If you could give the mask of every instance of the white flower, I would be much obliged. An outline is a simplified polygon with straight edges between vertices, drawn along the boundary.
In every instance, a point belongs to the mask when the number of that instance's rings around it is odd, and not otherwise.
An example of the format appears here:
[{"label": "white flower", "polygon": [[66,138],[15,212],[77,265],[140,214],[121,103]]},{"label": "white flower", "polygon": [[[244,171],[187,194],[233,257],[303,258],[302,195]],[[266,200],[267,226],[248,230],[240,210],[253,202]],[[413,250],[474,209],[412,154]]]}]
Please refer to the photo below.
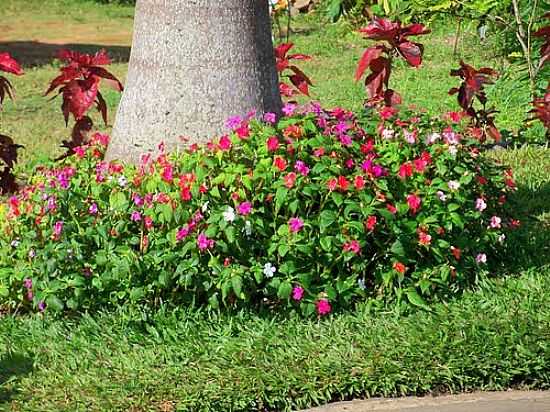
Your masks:
[{"label": "white flower", "polygon": [[426,140],[426,144],[433,144],[437,141],[441,139],[441,135],[438,133],[434,132],[429,135],[428,136]]},{"label": "white flower", "polygon": [[460,187],[460,183],[457,181],[452,180],[447,183],[449,189],[454,191],[459,189]]},{"label": "white flower", "polygon": [[506,235],[504,234],[502,234],[498,236],[498,242],[502,244],[503,244],[506,238]]},{"label": "white flower", "polygon": [[231,207],[229,205],[225,212],[223,212],[223,217],[226,222],[233,222],[235,219],[235,210]]},{"label": "white flower", "polygon": [[410,132],[406,130],[404,132],[404,137],[406,141],[410,144],[414,144],[416,141],[416,135],[414,132]]},{"label": "white flower", "polygon": [[209,203],[209,201],[205,202],[201,208],[201,210],[203,213],[207,212]]},{"label": "white flower", "polygon": [[450,145],[456,145],[460,143],[460,136],[456,133],[452,131],[449,130],[444,132],[443,135],[444,138],[446,143]]},{"label": "white flower", "polygon": [[14,248],[17,248],[19,246],[20,242],[19,240],[14,240],[11,242],[11,246]]},{"label": "white flower", "polygon": [[440,201],[445,202],[446,202],[447,198],[447,197],[444,192],[440,191],[437,191],[436,194]]},{"label": "white flower", "polygon": [[127,184],[127,180],[125,176],[123,175],[121,175],[118,179],[118,185],[121,187],[125,187]]},{"label": "white flower", "polygon": [[487,262],[487,258],[486,254],[482,253],[479,253],[476,257],[476,262],[479,264],[485,264]]},{"label": "white flower", "polygon": [[384,129],[382,132],[382,138],[385,139],[392,139],[394,136],[395,131],[391,129]]},{"label": "white flower", "polygon": [[246,221],[244,230],[246,235],[249,236],[252,234],[252,226],[250,221]]},{"label": "white flower", "polygon": [[264,275],[268,278],[272,278],[274,275],[277,269],[269,262],[265,264],[263,270]]},{"label": "white flower", "polygon": [[360,289],[365,290],[366,288],[365,279],[361,278],[357,280],[358,284],[358,285]]},{"label": "white flower", "polygon": [[494,229],[497,229],[501,227],[502,218],[501,220],[501,218],[497,216],[493,216],[490,221],[490,227]]},{"label": "white flower", "polygon": [[458,150],[456,146],[452,145],[448,148],[450,154],[454,157],[455,156],[456,156]]}]

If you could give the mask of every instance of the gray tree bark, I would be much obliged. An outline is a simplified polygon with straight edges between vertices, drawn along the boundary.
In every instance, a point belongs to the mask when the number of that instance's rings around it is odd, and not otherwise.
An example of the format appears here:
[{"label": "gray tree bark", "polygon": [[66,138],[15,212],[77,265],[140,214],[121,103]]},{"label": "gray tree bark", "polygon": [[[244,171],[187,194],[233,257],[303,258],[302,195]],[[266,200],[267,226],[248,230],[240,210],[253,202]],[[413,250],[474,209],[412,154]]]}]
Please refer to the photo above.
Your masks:
[{"label": "gray tree bark", "polygon": [[[234,115],[242,116],[255,109],[260,114],[267,112],[280,113],[281,105],[271,34],[268,0],[137,0],[133,41],[126,86],[117,114],[110,144],[107,151],[107,158],[137,162],[141,154],[155,152],[160,142],[164,142],[168,150],[184,147],[193,143],[203,143],[227,131],[224,126],[226,119]],[[190,138],[186,144],[181,137]]]}]

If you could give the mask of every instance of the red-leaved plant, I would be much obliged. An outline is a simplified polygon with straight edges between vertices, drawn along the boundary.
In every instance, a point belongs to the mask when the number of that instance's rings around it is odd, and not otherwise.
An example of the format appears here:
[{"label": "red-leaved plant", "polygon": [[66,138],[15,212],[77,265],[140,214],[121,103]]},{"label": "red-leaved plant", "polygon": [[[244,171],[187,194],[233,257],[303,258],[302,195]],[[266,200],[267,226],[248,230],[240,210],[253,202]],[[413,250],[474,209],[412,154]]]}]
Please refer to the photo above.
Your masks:
[{"label": "red-leaved plant", "polygon": [[412,24],[404,27],[399,21],[393,22],[385,18],[375,18],[368,26],[359,30],[368,39],[379,41],[384,41],[388,44],[378,44],[365,50],[356,69],[355,80],[362,78],[366,70],[370,68],[370,74],[366,76],[365,83],[368,97],[367,106],[373,106],[383,102],[385,106],[393,106],[401,103],[401,98],[398,93],[389,88],[389,80],[391,73],[393,57],[401,56],[411,67],[418,67],[422,64],[423,45],[409,40],[409,36],[424,35],[431,32],[421,24]]},{"label": "red-leaved plant", "polygon": [[546,129],[546,135],[549,140],[550,138],[550,81],[547,87],[546,92],[543,97],[536,98],[533,102],[533,109],[529,112],[533,114],[533,118],[528,120],[539,120],[543,124]]},{"label": "red-leaved plant", "polygon": [[[123,90],[123,86],[119,80],[102,66],[108,65],[112,62],[104,49],[92,55],[69,50],[59,50],[57,57],[68,64],[61,69],[61,74],[52,81],[45,95],[49,94],[57,89],[63,100],[61,108],[67,125],[71,114],[72,114],[76,122],[72,133],[73,141],[75,136],[81,136],[84,131],[77,128],[88,125],[91,120],[86,115],[90,108],[95,104],[106,125],[107,123],[107,104],[99,89],[99,85],[102,80],[114,89],[120,92]],[[67,155],[72,154],[71,147],[81,146],[82,142],[64,142],[64,147],[70,148]]]},{"label": "red-leaved plant", "polygon": [[[291,62],[291,60],[311,60],[310,56],[302,54],[294,54],[288,55],[288,53],[294,45],[293,43],[284,43],[275,47],[276,67],[280,80],[279,87],[281,95],[285,97],[291,97],[299,92],[305,95],[309,96],[309,87],[312,83],[308,76],[303,73],[304,72]],[[284,82],[282,78],[287,78],[295,88]],[[290,71],[289,75],[284,73]]]},{"label": "red-leaved plant", "polygon": [[[23,146],[15,143],[11,137],[0,134],[0,159],[3,163],[3,168],[0,172],[0,194],[12,193],[18,190],[18,186],[12,169],[17,161],[17,150]],[[9,53],[0,53],[0,71],[20,76],[23,75],[23,70],[17,61],[11,57]],[[13,98],[13,87],[9,80],[4,76],[0,76],[0,108],[6,96]]]},{"label": "red-leaved plant", "polygon": [[[498,76],[497,72],[491,68],[485,67],[478,70],[462,61],[460,61],[460,68],[451,70],[451,76],[461,77],[462,82],[459,88],[452,88],[448,91],[450,95],[457,94],[458,104],[471,119],[471,132],[475,136],[482,142],[486,140],[487,136],[491,137],[497,142],[501,140],[501,135],[494,123],[494,115],[498,112],[493,109],[487,109],[487,97],[485,91],[485,85],[492,84],[494,79]],[[483,107],[477,110],[474,105],[476,98]]]},{"label": "red-leaved plant", "polygon": [[[541,38],[543,42],[540,49],[540,55],[539,66],[543,66],[546,62],[550,60],[550,24],[542,27],[533,34],[533,36]],[[550,19],[550,13],[548,13],[544,16],[546,19]]]}]

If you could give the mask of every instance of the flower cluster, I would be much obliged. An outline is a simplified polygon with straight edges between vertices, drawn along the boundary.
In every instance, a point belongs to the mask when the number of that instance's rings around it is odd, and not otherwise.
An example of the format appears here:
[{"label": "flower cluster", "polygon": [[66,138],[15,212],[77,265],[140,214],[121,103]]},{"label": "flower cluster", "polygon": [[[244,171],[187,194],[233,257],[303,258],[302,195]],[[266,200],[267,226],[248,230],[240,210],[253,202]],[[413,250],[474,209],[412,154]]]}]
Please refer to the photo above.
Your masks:
[{"label": "flower cluster", "polygon": [[285,107],[286,116],[277,123],[267,114],[264,121],[234,118],[229,121],[230,132],[202,147],[193,146],[185,153],[143,157],[139,166],[108,163],[100,159],[109,138],[96,134],[88,145],[74,149],[77,154],[52,167],[39,168],[28,186],[0,206],[2,229],[0,236],[0,304],[22,305],[39,310],[83,310],[128,302],[161,302],[208,305],[212,307],[259,305],[297,310],[306,315],[322,316],[371,296],[406,296],[413,305],[440,292],[458,291],[471,283],[476,272],[491,267],[506,239],[505,232],[520,224],[505,212],[508,193],[516,189],[512,173],[481,154],[476,141],[447,116],[433,119],[423,114],[391,113],[359,117],[341,108],[326,110],[315,104],[305,108]]}]

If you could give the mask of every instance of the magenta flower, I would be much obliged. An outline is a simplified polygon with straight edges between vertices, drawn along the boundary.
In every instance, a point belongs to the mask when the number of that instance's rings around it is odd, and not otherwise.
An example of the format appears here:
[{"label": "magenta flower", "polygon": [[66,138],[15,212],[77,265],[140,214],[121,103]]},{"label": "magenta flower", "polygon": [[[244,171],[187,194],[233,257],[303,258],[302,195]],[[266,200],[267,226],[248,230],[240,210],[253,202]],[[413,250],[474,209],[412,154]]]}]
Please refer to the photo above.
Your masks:
[{"label": "magenta flower", "polygon": [[189,235],[190,231],[190,230],[187,224],[186,226],[178,230],[177,234],[176,235],[176,240],[179,242],[186,238]]},{"label": "magenta flower", "polygon": [[321,299],[316,303],[316,307],[318,314],[322,316],[330,313],[332,309],[330,304],[328,300],[326,299]]},{"label": "magenta flower", "polygon": [[199,250],[203,251],[205,250],[213,247],[215,243],[214,240],[207,238],[207,237],[204,233],[200,233],[197,239],[197,243]]},{"label": "magenta flower", "polygon": [[26,289],[32,289],[33,285],[32,279],[28,278],[25,278],[23,284]]},{"label": "magenta flower", "polygon": [[284,115],[288,116],[292,115],[297,107],[297,105],[292,103],[287,103],[283,106],[282,111],[284,114]]},{"label": "magenta flower", "polygon": [[219,141],[219,146],[222,151],[226,151],[230,149],[231,147],[231,139],[226,135],[225,135],[221,137]]},{"label": "magenta flower", "polygon": [[136,211],[135,211],[131,213],[131,220],[135,222],[141,221],[142,217],[140,212]]},{"label": "magenta flower", "polygon": [[252,204],[249,202],[244,202],[237,206],[237,210],[239,214],[245,216],[251,213],[252,209]]},{"label": "magenta flower", "polygon": [[409,207],[413,214],[415,214],[420,208],[422,202],[420,197],[419,197],[414,194],[411,194],[407,196],[407,202]]},{"label": "magenta flower", "polygon": [[233,130],[237,128],[241,125],[242,119],[239,117],[241,116],[232,116],[228,118],[225,124],[227,128]]},{"label": "magenta flower", "polygon": [[299,218],[291,218],[288,223],[289,227],[291,232],[295,233],[299,231],[303,228],[304,224],[304,222]]},{"label": "magenta flower", "polygon": [[134,204],[138,207],[142,207],[144,204],[144,200],[140,195],[136,194],[135,193],[132,197]]},{"label": "magenta flower", "polygon": [[348,242],[343,245],[343,251],[346,252],[351,252],[355,254],[359,254],[361,249],[359,242],[357,240],[353,240],[349,242]]},{"label": "magenta flower", "polygon": [[344,146],[348,146],[352,145],[353,142],[351,137],[349,135],[343,134],[344,135],[340,135],[339,138],[340,143],[344,145]]},{"label": "magenta flower", "polygon": [[310,170],[310,168],[303,162],[304,161],[298,160],[295,165],[295,170],[304,176],[306,176],[309,174]]},{"label": "magenta flower", "polygon": [[298,286],[296,287],[294,287],[292,291],[292,298],[297,301],[303,300],[302,299],[304,294],[304,290],[302,287]]},{"label": "magenta flower", "polygon": [[55,211],[57,207],[56,198],[55,196],[52,196],[48,198],[47,203],[46,210],[50,211]]},{"label": "magenta flower", "polygon": [[46,308],[46,305],[44,301],[40,301],[38,304],[38,309],[40,312],[44,312]]},{"label": "magenta flower", "polygon": [[268,151],[275,151],[278,149],[279,145],[279,141],[277,137],[276,136],[272,136],[267,139],[266,143]]},{"label": "magenta flower", "polygon": [[53,234],[55,239],[58,239],[60,236],[63,230],[63,225],[64,225],[63,221],[57,221],[54,225],[53,230]]},{"label": "magenta flower", "polygon": [[276,121],[276,114],[271,112],[269,112],[264,114],[263,119],[266,123],[269,123],[274,124]]}]

